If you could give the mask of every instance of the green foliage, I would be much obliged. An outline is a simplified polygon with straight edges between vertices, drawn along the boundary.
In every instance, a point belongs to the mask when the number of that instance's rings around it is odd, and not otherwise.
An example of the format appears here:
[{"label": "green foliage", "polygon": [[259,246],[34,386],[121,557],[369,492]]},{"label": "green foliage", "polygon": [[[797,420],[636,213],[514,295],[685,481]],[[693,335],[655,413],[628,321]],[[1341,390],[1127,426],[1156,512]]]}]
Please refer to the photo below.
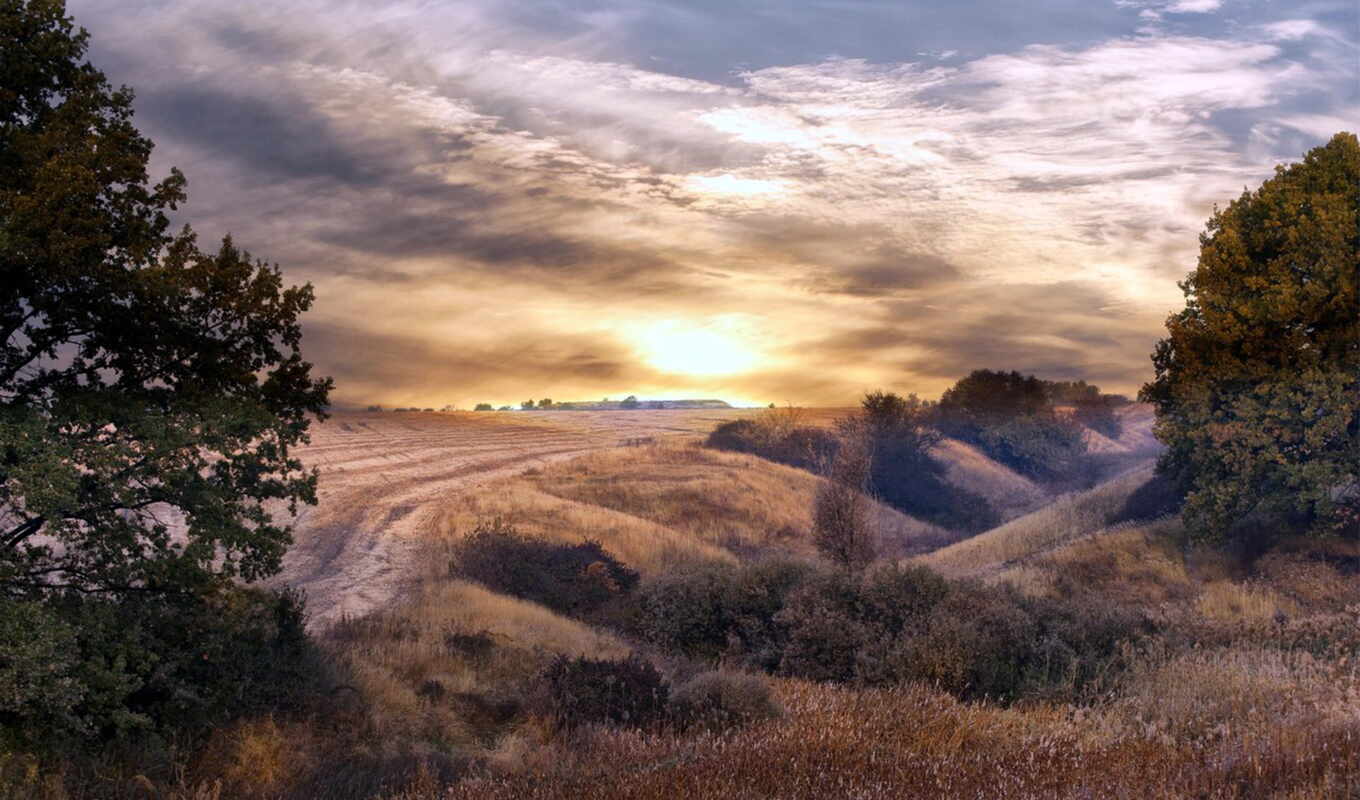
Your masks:
[{"label": "green foliage", "polygon": [[1187,306],[1167,320],[1168,338],[1159,342],[1152,356],[1157,377],[1143,388],[1141,398],[1157,407],[1156,435],[1169,447],[1158,467],[1187,491],[1183,515],[1190,532],[1201,537],[1219,537],[1253,509],[1303,513],[1318,531],[1358,525],[1342,504],[1355,503],[1360,476],[1360,350],[1360,146],[1354,133],[1338,133],[1330,142],[1307,153],[1301,163],[1277,167],[1275,176],[1213,214],[1202,237],[1198,266],[1181,285]]},{"label": "green foliage", "polygon": [[971,427],[979,429],[994,420],[1048,413],[1053,405],[1043,381],[1033,376],[1025,376],[1016,371],[1006,372],[986,370],[975,370],[943,393],[938,405],[939,412],[956,430],[965,431]]},{"label": "green foliage", "polygon": [[774,619],[785,604],[788,593],[820,570],[815,565],[788,559],[767,559],[735,567],[720,563],[694,566],[648,579],[638,591],[639,614],[636,626],[639,637],[668,650],[702,658],[722,658],[772,672],[780,663],[787,633]]},{"label": "green foliage", "polygon": [[640,404],[638,398],[635,396],[631,395],[620,402],[620,408],[625,409],[634,409],[638,408]]},{"label": "green foliage", "polygon": [[[299,317],[313,302],[310,286],[285,288],[279,269],[253,260],[227,239],[216,253],[201,252],[191,231],[170,235],[166,213],[184,200],[184,178],[177,172],[152,187],[145,171],[152,144],[132,126],[132,93],[111,87],[101,73],[83,61],[87,34],[74,30],[58,2],[0,2],[0,364],[0,594],[34,596],[67,589],[109,593],[207,585],[220,576],[254,579],[276,572],[291,535],[265,507],[315,502],[315,473],[306,471],[290,450],[306,438],[310,414],[323,414],[330,380],[314,380],[301,356]],[[170,519],[183,520],[185,538],[171,537]]]},{"label": "green foliage", "polygon": [[715,658],[727,647],[729,633],[734,629],[740,610],[733,597],[734,589],[738,581],[736,568],[722,563],[694,567],[664,574],[649,579],[639,590],[638,601],[640,609],[639,632],[644,639],[670,650],[693,656]]},{"label": "green foliage", "polygon": [[297,708],[312,695],[323,675],[319,660],[305,632],[303,605],[298,595],[226,586],[208,595],[140,594],[115,601],[95,596],[71,596],[55,603],[0,600],[0,706],[0,736],[24,748],[64,747],[135,737],[142,741],[198,733],[248,712]]},{"label": "green foliage", "polygon": [[26,744],[19,738],[46,731],[79,729],[80,725],[75,709],[85,695],[85,688],[77,676],[75,631],[44,605],[36,602],[13,601],[0,597],[0,733],[8,742],[0,741],[0,745]]},{"label": "green foliage", "polygon": [[1007,702],[1026,696],[1087,698],[1108,687],[1109,679],[1124,667],[1122,643],[1154,634],[1157,628],[1143,615],[1089,596],[1030,600],[1007,588],[947,580],[927,568],[880,563],[864,572],[827,571],[793,562],[771,562],[738,568],[717,566],[651,579],[640,590],[639,632],[649,641],[673,652],[815,680],[879,685],[913,681],[933,683],[965,699],[988,698]]},{"label": "green foliage", "polygon": [[312,416],[323,417],[331,381],[314,379],[300,353],[300,316],[313,303],[311,286],[286,287],[278,268],[254,260],[226,238],[216,252],[201,251],[191,230],[170,234],[168,213],[184,200],[184,178],[177,171],[153,186],[146,171],[152,144],[133,127],[131,90],[114,88],[84,59],[88,35],[73,28],[60,2],[0,0],[0,451],[0,740],[25,748],[90,746],[136,736],[141,744],[178,738],[256,709],[288,707],[315,669],[304,631],[301,599],[241,589],[232,579],[251,581],[277,572],[291,533],[274,515],[315,501],[316,476],[291,453],[306,437]]},{"label": "green foliage", "polygon": [[1000,421],[982,429],[975,441],[988,455],[1026,475],[1039,479],[1054,480],[1070,472],[1080,461],[1086,450],[1079,426],[1050,415],[1040,416],[1032,415]]},{"label": "green foliage", "polygon": [[483,402],[484,403],[477,403],[474,408],[474,411],[489,411],[493,410],[493,406],[491,404]]},{"label": "green foliage", "polygon": [[855,677],[856,656],[861,646],[868,640],[870,629],[861,616],[857,576],[844,571],[816,577],[802,584],[789,593],[785,607],[775,616],[775,621],[787,629],[788,637],[779,668],[783,674],[824,681],[849,681]]},{"label": "green foliage", "polygon": [[563,613],[581,615],[596,611],[614,599],[629,594],[638,584],[638,574],[606,552],[598,542],[588,540],[574,545],[557,544],[523,535],[511,527],[497,522],[481,526],[458,542],[451,566],[453,573],[478,582],[495,591],[536,602]]}]

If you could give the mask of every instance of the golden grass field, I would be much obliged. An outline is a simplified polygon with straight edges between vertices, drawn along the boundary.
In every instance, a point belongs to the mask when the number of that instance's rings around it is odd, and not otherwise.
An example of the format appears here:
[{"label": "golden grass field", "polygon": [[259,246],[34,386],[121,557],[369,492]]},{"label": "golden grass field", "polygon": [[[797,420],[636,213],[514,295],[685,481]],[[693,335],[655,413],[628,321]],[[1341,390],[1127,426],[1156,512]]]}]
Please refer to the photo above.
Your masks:
[{"label": "golden grass field", "polygon": [[[1246,567],[1222,552],[1182,549],[1176,519],[1106,528],[1104,518],[1151,474],[1147,410],[1126,409],[1126,435],[1099,447],[1127,455],[1126,471],[1088,491],[1056,495],[955,442],[941,448],[951,478],[988,497],[1010,498],[1003,525],[966,540],[885,507],[874,506],[883,557],[924,563],[948,576],[1009,583],[1035,597],[1082,588],[1176,621],[1203,641],[1184,650],[1140,653],[1115,693],[1086,704],[1032,701],[1011,707],[960,701],[928,685],[873,689],[770,678],[782,716],[719,732],[588,728],[568,734],[510,704],[555,654],[620,657],[635,647],[611,632],[452,576],[447,565],[456,542],[477,526],[496,519],[532,536],[567,543],[593,539],[646,577],[695,561],[739,562],[773,553],[811,559],[811,503],[819,477],[757,458],[698,447],[699,438],[719,422],[763,411],[337,414],[317,430],[304,458],[322,470],[321,505],[303,517],[281,581],[307,589],[317,634],[348,684],[321,711],[247,720],[220,731],[174,785],[156,787],[160,797],[574,798],[1088,798],[1289,798],[1303,800],[1360,796],[1360,656],[1297,652],[1278,644],[1360,627],[1360,579],[1340,565],[1360,558],[1355,544],[1289,543]],[[802,417],[829,426],[841,412],[822,410]]]}]

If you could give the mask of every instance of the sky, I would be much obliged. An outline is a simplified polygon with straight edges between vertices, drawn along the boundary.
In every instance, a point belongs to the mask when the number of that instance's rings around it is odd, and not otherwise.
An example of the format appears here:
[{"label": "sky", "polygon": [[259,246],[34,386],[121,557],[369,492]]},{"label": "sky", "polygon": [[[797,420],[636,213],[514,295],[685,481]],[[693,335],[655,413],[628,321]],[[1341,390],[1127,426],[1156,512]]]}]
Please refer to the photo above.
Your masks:
[{"label": "sky", "polygon": [[1360,7],[1352,0],[947,0],[464,0],[268,0],[71,0],[67,11],[92,34],[90,58],[114,82],[136,89],[137,124],[155,143],[153,178],[176,166],[187,174],[189,201],[180,211],[208,246],[224,235],[317,293],[304,324],[304,355],[336,382],[336,405],[441,406],[533,399],[718,397],[739,404],[848,405],[875,388],[934,396],[974,368],[1013,369],[1132,395],[1151,375],[1150,353],[1168,315],[1185,304],[1177,284],[1193,267],[1207,216],[1338,131],[1360,129]]}]

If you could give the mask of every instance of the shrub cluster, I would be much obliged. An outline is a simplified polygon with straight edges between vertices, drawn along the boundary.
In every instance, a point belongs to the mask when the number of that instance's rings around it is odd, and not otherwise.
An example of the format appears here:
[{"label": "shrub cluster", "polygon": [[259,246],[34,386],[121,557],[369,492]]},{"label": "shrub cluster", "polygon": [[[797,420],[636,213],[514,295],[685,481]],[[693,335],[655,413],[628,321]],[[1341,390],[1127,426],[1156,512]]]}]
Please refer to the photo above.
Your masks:
[{"label": "shrub cluster", "polygon": [[1121,642],[1154,632],[1152,621],[1134,611],[1084,599],[1029,599],[1008,588],[947,580],[924,567],[881,564],[860,575],[787,562],[765,562],[742,567],[715,566],[652,579],[639,589],[638,633],[659,646],[694,657],[713,658],[781,674],[816,680],[879,685],[913,681],[929,682],[964,698],[987,697],[1005,702],[1026,695],[1078,695],[1100,688],[1102,680],[1121,666]]},{"label": "shrub cluster", "polygon": [[195,735],[251,712],[297,708],[314,696],[322,675],[321,662],[304,628],[305,610],[300,595],[226,586],[205,595],[148,593],[111,599],[89,596],[49,597],[40,602],[0,598],[0,742],[31,749],[84,747],[136,737],[143,743]]},{"label": "shrub cluster", "polygon": [[[1113,400],[1106,401],[1094,386],[1052,383],[1018,373],[976,370],[945,391],[935,409],[936,424],[948,435],[976,445],[992,458],[1028,476],[1042,480],[1058,479],[1071,472],[1087,451],[1078,420],[1084,418],[1117,435],[1118,420],[1113,416]],[[1072,418],[1058,414],[1055,409],[1055,399],[1071,399],[1076,397],[1077,411]]]},{"label": "shrub cluster", "polygon": [[784,711],[775,699],[767,682],[758,675],[725,670],[713,670],[703,672],[676,687],[671,694],[671,716],[679,727],[698,727],[719,730],[781,716]]},{"label": "shrub cluster", "polygon": [[785,630],[774,618],[784,606],[790,592],[822,570],[814,565],[790,559],[766,559],[736,567],[724,564],[698,565],[652,577],[640,587],[637,597],[638,609],[634,634],[671,652],[707,659],[722,657],[766,671],[777,670],[785,645]]},{"label": "shrub cluster", "polygon": [[638,574],[605,551],[599,542],[589,540],[572,545],[549,542],[524,535],[498,521],[477,528],[457,544],[450,567],[453,574],[481,583],[491,590],[539,603],[561,613],[579,616],[597,611],[614,599],[629,594],[638,585]]},{"label": "shrub cluster", "polygon": [[669,686],[660,673],[649,661],[633,656],[622,659],[599,659],[559,656],[550,664],[543,677],[548,715],[561,727],[573,727],[589,723],[600,723],[640,727],[659,721],[666,715],[669,696]]},{"label": "shrub cluster", "polygon": [[772,412],[759,419],[740,419],[720,424],[707,436],[706,445],[713,448],[756,455],[768,460],[807,470],[816,471],[831,460],[837,449],[837,438],[832,432],[816,427],[799,425],[781,412]]}]

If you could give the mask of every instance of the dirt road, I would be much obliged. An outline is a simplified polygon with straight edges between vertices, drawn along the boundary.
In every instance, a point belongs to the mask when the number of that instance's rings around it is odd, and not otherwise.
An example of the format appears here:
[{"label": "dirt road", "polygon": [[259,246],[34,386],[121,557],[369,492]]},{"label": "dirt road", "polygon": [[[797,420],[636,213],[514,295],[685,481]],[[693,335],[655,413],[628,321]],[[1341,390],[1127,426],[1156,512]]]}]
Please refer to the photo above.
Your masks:
[{"label": "dirt road", "polygon": [[537,466],[640,439],[706,433],[720,422],[756,413],[742,410],[602,412],[395,413],[339,412],[313,429],[312,443],[300,452],[304,462],[321,470],[318,506],[305,508],[296,520],[295,542],[286,555],[282,572],[268,582],[274,586],[293,586],[306,592],[312,627],[323,628],[346,615],[361,615],[391,602],[410,581],[420,539],[450,494]]}]

